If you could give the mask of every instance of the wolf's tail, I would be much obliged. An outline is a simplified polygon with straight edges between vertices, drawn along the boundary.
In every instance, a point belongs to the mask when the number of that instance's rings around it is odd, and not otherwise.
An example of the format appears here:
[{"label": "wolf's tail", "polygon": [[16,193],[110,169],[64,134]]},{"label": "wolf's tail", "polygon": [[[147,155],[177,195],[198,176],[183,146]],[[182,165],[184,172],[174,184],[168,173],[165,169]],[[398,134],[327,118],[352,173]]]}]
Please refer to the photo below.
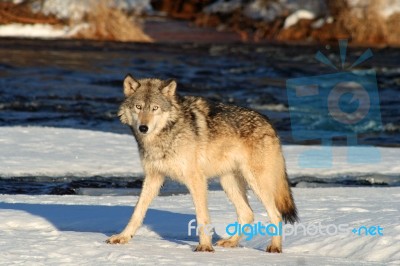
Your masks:
[{"label": "wolf's tail", "polygon": [[283,166],[283,176],[279,180],[276,189],[275,203],[278,209],[282,216],[282,218],[285,223],[289,223],[293,224],[299,220],[295,203],[293,197],[286,171],[284,164]]}]

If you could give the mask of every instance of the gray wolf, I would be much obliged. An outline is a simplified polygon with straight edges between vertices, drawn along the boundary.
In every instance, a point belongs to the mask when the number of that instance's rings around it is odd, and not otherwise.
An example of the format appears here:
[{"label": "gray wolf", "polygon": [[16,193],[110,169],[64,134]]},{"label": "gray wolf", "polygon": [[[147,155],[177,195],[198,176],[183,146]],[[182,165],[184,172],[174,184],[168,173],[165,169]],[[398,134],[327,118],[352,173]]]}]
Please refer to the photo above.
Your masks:
[{"label": "gray wolf", "polygon": [[[223,189],[235,207],[239,224],[253,223],[253,211],[249,205],[246,193],[247,185],[251,188],[265,207],[271,222],[277,226],[282,221],[293,223],[297,220],[297,212],[287,177],[284,158],[282,153],[280,141],[274,128],[266,117],[254,111],[240,107],[221,103],[214,103],[204,98],[189,96],[183,97],[177,94],[177,83],[173,80],[162,80],[153,78],[137,79],[128,74],[123,83],[124,101],[121,105],[118,114],[122,123],[129,126],[137,142],[145,177],[141,193],[131,218],[124,230],[119,234],[110,237],[107,242],[112,244],[119,243],[127,243],[133,236],[143,221],[146,212],[151,202],[157,194],[167,176],[186,185],[192,197],[195,206],[197,223],[203,225],[210,224],[207,202],[207,178],[219,177]],[[200,229],[198,244],[194,251],[214,251],[209,234]],[[266,249],[267,252],[282,252],[282,236],[273,236],[271,243]],[[219,241],[215,245],[226,247],[237,247],[240,239],[239,234]]]}]

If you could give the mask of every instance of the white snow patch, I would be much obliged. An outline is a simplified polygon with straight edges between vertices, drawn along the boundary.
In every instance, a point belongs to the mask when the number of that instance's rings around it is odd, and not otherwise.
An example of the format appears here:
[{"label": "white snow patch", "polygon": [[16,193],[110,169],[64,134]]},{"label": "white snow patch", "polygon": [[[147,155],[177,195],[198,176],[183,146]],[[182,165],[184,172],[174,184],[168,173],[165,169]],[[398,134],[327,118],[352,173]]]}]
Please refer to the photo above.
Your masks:
[{"label": "white snow patch", "polygon": [[13,24],[0,25],[0,37],[18,37],[41,38],[49,39],[56,38],[66,38],[70,37],[74,35],[79,31],[88,26],[87,24],[79,24],[73,27],[67,26],[55,26],[47,24],[27,24],[11,23]]},{"label": "white snow patch", "polygon": [[[294,188],[293,192],[301,221],[298,233],[284,236],[284,254],[268,254],[264,252],[270,237],[257,235],[251,241],[242,240],[238,249],[216,247],[215,254],[199,254],[192,251],[198,240],[196,236],[188,236],[188,222],[196,217],[191,195],[159,197],[152,203],[142,227],[128,245],[109,245],[104,243],[107,237],[122,230],[131,215],[133,205],[137,200],[138,196],[108,196],[0,195],[0,264],[16,263],[30,265],[88,264],[95,265],[133,264],[170,265],[182,264],[233,265],[254,265],[267,261],[271,264],[336,265],[372,265],[390,263],[397,266],[400,262],[400,235],[399,214],[400,187],[386,188]],[[51,175],[55,176],[72,175],[129,175],[142,172],[138,153],[133,136],[84,130],[57,128],[29,127],[0,127],[0,175],[9,177],[21,175]],[[399,174],[400,168],[397,163],[400,149],[392,148],[379,148],[383,162],[367,165],[351,165],[346,162],[346,147],[335,147],[333,167],[329,169],[304,169],[298,166],[296,157],[303,152],[321,147],[286,145],[284,149],[290,175],[336,175],[354,172]],[[235,209],[222,191],[209,191],[210,215],[217,234],[224,237],[226,225],[236,222]],[[250,191],[248,198],[255,213],[255,222],[269,223],[265,209]],[[352,228],[379,226],[383,229],[383,235],[368,236],[351,233]],[[346,231],[334,233],[327,234],[327,225],[345,225]],[[322,231],[316,234],[302,228],[321,226]]]},{"label": "white snow patch", "polygon": [[276,0],[272,1],[258,0],[247,1],[237,0],[218,0],[204,9],[205,12],[212,13],[231,13],[235,10],[240,9],[244,10],[244,14],[248,17],[257,20],[272,21],[279,17],[284,16],[288,13],[289,14],[301,9],[307,10],[315,14],[320,15],[324,15],[327,9],[325,1],[305,0],[297,1],[299,0]]},{"label": "white snow patch", "polygon": [[0,130],[0,142],[1,146],[0,155],[0,175],[4,177],[11,176],[25,176],[29,175],[48,176],[64,176],[68,175],[77,176],[93,176],[97,175],[108,176],[126,176],[139,173],[142,173],[137,147],[132,136],[84,130],[56,128],[26,127],[2,127]]},{"label": "white snow patch", "polygon": [[[400,239],[399,212],[400,188],[350,188],[304,189],[293,188],[293,192],[298,209],[302,225],[308,226],[347,225],[349,230],[362,226],[379,226],[383,228],[383,236],[372,236],[360,235],[344,232],[326,235],[324,229],[319,233],[309,233],[299,230],[297,234],[285,235],[282,254],[269,254],[264,251],[271,237],[257,235],[251,240],[242,239],[237,249],[215,247],[216,253],[196,253],[192,251],[198,240],[194,235],[188,237],[188,224],[195,216],[191,195],[182,195],[156,198],[147,213],[143,225],[128,245],[109,245],[104,242],[109,236],[122,230],[130,216],[132,207],[139,197],[79,196],[56,196],[0,195],[0,213],[1,217],[0,230],[0,264],[47,265],[73,264],[86,265],[111,265],[120,264],[151,265],[192,265],[196,264],[209,265],[258,265],[267,262],[274,265],[379,265],[390,263],[397,266],[400,262]],[[225,235],[225,226],[236,221],[235,209],[222,191],[209,192],[209,207],[211,220],[217,233],[215,240]],[[248,199],[255,214],[255,222],[269,223],[264,207],[251,192]]]},{"label": "white snow patch", "polygon": [[[96,1],[67,0],[46,0],[42,3],[38,3],[33,6],[33,10],[37,12],[41,11],[42,12],[47,15],[51,14],[57,17],[62,19],[81,20],[85,14],[89,13],[95,9]],[[111,1],[107,1],[109,5],[123,10],[136,12],[138,14],[146,12],[151,11],[151,7],[150,0],[115,0]]]},{"label": "white snow patch", "polygon": [[[135,140],[132,136],[95,131],[59,128],[35,127],[0,127],[0,176],[4,177],[21,176],[65,176],[69,175],[76,176],[124,176],[139,175],[143,173]],[[352,163],[347,161],[347,155],[350,147],[342,146],[333,146],[331,150],[326,150],[325,156],[332,154],[332,165],[325,167],[319,166],[319,161],[323,156],[317,153],[309,155],[311,153],[325,150],[320,146],[290,145],[284,145],[283,150],[285,155],[289,177],[305,176],[328,177],[335,177],[356,174],[371,174],[373,180],[373,174],[386,175],[399,175],[400,169],[398,162],[400,155],[400,148],[385,148],[379,147],[375,150],[364,147],[351,147],[351,152],[368,161],[377,151],[381,158],[377,163]]]},{"label": "white snow patch", "polygon": [[385,0],[387,1],[382,1],[383,3],[382,7],[381,5],[380,14],[386,19],[390,17],[390,16],[396,13],[400,13],[400,0]]},{"label": "white snow patch", "polygon": [[297,24],[301,19],[306,19],[311,20],[315,18],[315,14],[312,12],[307,10],[303,10],[301,9],[296,11],[290,15],[285,19],[284,26],[285,29]]}]

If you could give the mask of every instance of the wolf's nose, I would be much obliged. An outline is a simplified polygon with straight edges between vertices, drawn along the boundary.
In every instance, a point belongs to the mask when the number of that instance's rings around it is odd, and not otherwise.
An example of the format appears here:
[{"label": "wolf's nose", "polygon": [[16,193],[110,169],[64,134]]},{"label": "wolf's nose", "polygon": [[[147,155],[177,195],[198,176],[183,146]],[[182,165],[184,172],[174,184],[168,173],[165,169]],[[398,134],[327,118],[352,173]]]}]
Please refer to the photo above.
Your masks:
[{"label": "wolf's nose", "polygon": [[148,126],[144,125],[140,125],[139,127],[139,131],[143,133],[146,133],[148,130]]}]

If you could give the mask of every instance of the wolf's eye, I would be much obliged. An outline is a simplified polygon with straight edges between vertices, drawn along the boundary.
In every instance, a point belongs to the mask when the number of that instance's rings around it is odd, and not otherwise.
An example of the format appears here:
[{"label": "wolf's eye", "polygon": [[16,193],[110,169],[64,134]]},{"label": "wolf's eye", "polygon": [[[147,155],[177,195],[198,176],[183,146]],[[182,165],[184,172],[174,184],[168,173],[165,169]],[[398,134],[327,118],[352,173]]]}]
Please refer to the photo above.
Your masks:
[{"label": "wolf's eye", "polygon": [[154,106],[153,109],[153,111],[158,110],[159,107],[158,106]]},{"label": "wolf's eye", "polygon": [[140,110],[142,109],[142,106],[140,105],[136,105],[135,107]]}]

